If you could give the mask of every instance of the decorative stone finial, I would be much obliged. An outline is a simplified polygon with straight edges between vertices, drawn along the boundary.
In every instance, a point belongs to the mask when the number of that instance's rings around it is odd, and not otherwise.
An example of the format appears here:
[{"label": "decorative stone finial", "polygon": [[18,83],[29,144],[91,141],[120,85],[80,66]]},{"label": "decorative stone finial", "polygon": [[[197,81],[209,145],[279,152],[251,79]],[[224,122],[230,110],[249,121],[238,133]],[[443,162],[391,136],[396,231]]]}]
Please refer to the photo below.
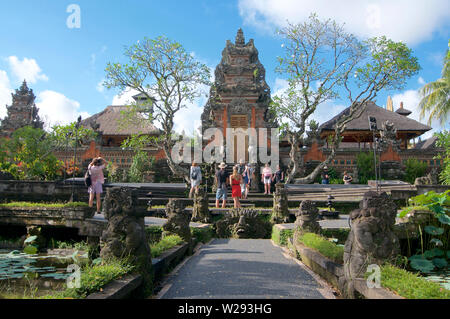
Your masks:
[{"label": "decorative stone finial", "polygon": [[238,46],[244,46],[245,44],[245,40],[243,32],[241,28],[239,28],[239,29],[236,36],[235,45]]}]

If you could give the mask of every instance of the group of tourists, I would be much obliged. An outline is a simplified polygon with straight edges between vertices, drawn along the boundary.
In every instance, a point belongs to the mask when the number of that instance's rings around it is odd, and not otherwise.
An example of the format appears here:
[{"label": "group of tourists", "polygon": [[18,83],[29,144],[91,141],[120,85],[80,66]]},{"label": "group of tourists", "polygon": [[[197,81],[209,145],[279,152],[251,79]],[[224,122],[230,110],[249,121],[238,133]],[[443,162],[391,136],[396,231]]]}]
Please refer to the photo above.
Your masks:
[{"label": "group of tourists", "polygon": [[[321,176],[322,180],[321,183],[324,184],[330,184],[330,176],[327,165],[323,169]],[[351,183],[353,180],[352,176],[349,175],[347,171],[344,171],[343,180],[344,184],[347,185],[351,184]]]},{"label": "group of tourists", "polygon": [[[234,207],[237,208],[241,207],[240,199],[246,199],[251,186],[251,184],[254,178],[254,168],[252,164],[245,163],[242,159],[239,164],[233,167],[233,171],[230,176],[226,170],[226,163],[221,163],[215,177],[217,186],[216,197],[216,208],[219,208],[220,200],[222,200],[222,208],[226,208],[227,192],[227,186],[231,184],[232,196],[234,203]],[[266,164],[261,173],[261,179],[265,186],[265,194],[271,195],[270,190],[272,182],[278,183],[284,180],[284,174],[278,165],[277,170],[274,174],[268,164]]]},{"label": "group of tourists", "polygon": [[[235,208],[241,208],[240,199],[246,199],[248,195],[254,175],[254,169],[253,165],[242,160],[235,166],[231,175],[224,169],[228,166],[224,163],[221,163],[215,177],[215,181],[217,186],[216,197],[216,208],[219,208],[220,200],[222,200],[222,208],[225,208],[227,197],[227,187],[231,184],[232,196]],[[86,175],[90,180],[88,187],[89,197],[89,206],[93,207],[94,196],[96,199],[97,214],[100,214],[101,208],[101,202],[100,197],[103,190],[104,178],[103,169],[107,166],[107,162],[103,157],[98,157],[93,159],[89,165]],[[277,169],[274,173],[268,163],[267,163],[261,172],[261,181],[264,185],[264,195],[271,195],[271,187],[272,183],[276,184],[284,181],[284,173],[281,169],[280,165],[277,165]],[[200,166],[193,161],[190,171],[190,175],[191,187],[189,197],[191,198],[202,182],[202,174]],[[322,184],[329,184],[331,179],[326,165],[321,173]],[[344,184],[351,184],[353,179],[345,170],[343,178]]]}]

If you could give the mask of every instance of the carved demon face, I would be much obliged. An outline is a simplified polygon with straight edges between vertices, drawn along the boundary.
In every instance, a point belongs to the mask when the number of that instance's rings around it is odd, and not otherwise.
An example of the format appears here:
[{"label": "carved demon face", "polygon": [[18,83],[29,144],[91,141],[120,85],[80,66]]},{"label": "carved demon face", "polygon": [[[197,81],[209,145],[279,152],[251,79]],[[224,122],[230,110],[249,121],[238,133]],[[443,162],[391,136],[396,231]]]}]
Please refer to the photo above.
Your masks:
[{"label": "carved demon face", "polygon": [[261,219],[257,211],[249,209],[234,209],[232,213],[223,219],[216,223],[216,232],[219,237],[229,237],[242,239],[247,238],[266,238],[270,234],[271,224]]}]

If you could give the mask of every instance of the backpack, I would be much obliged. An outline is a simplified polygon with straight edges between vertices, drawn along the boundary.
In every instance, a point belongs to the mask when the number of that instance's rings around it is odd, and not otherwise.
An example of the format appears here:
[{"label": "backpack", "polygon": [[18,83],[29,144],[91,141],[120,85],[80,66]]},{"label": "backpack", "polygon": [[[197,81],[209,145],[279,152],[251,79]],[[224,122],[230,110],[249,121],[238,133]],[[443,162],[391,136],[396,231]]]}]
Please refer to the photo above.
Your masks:
[{"label": "backpack", "polygon": [[84,179],[85,185],[88,187],[90,187],[92,184],[91,176],[89,172],[89,169],[88,169],[85,174]]},{"label": "backpack", "polygon": [[198,175],[198,173],[194,168],[191,173],[191,179],[196,180]]}]

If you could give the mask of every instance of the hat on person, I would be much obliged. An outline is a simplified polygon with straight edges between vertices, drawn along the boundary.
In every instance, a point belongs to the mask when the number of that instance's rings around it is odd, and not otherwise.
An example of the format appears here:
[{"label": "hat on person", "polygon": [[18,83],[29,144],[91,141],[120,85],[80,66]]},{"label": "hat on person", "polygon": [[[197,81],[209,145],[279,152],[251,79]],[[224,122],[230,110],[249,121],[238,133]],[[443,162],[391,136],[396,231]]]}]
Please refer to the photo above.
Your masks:
[{"label": "hat on person", "polygon": [[327,170],[328,170],[328,167],[327,166],[323,166],[325,167],[322,169]]},{"label": "hat on person", "polygon": [[227,166],[223,161],[219,166],[219,168],[225,168]]}]

